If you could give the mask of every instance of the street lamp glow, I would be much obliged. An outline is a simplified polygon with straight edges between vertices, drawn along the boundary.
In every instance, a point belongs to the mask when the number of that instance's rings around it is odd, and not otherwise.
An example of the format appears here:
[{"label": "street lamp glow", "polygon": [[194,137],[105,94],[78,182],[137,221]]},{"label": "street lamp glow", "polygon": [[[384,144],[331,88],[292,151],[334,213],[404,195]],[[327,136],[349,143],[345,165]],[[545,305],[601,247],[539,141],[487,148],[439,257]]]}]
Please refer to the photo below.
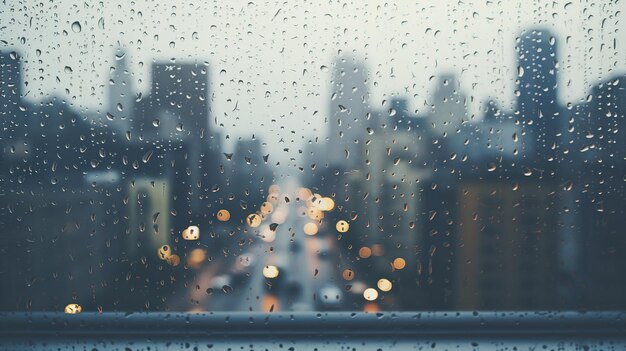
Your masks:
[{"label": "street lamp glow", "polygon": [[406,267],[406,261],[402,258],[399,257],[395,259],[394,260],[392,264],[394,269],[400,270]]},{"label": "street lamp glow", "polygon": [[376,289],[372,288],[367,288],[363,293],[364,298],[368,301],[373,301],[377,299],[378,297],[378,292]]},{"label": "street lamp glow", "polygon": [[383,278],[378,280],[377,285],[378,289],[384,292],[387,292],[391,290],[392,288],[392,282],[387,279]]},{"label": "street lamp glow", "polygon": [[270,279],[277,278],[279,274],[279,268],[273,265],[268,265],[263,268],[263,276],[266,278]]},{"label": "street lamp glow", "polygon": [[304,228],[304,233],[308,235],[313,235],[317,234],[318,230],[318,228],[316,224],[311,222],[309,222],[305,224],[303,230]]}]

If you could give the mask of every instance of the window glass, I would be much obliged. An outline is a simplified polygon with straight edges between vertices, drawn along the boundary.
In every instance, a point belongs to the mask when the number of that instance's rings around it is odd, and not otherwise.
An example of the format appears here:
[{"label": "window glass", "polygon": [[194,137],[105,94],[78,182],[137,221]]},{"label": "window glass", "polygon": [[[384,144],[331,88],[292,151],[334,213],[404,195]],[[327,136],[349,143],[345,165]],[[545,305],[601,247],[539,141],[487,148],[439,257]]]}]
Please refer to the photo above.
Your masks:
[{"label": "window glass", "polygon": [[312,311],[525,310],[548,309],[605,310],[626,308],[625,154],[626,74],[624,2],[462,1],[356,1],[294,2],[272,1],[144,2],[137,1],[58,2],[6,1],[0,13],[0,270],[0,310],[85,312],[90,311]]}]

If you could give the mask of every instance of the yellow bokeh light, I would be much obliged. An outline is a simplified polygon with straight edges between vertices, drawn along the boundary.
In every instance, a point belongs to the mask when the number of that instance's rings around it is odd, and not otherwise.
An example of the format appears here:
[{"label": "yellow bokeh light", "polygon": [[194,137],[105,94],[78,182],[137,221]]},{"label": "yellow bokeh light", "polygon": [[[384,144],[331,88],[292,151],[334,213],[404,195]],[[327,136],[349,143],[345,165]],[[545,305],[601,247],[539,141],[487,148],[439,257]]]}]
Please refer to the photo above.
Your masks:
[{"label": "yellow bokeh light", "polygon": [[197,248],[193,250],[192,250],[187,258],[187,265],[192,268],[199,268],[200,266],[206,258],[206,251],[203,249]]},{"label": "yellow bokeh light", "polygon": [[299,188],[296,192],[297,199],[300,201],[305,201],[311,197],[313,193],[312,193],[310,189],[306,188]]},{"label": "yellow bokeh light", "polygon": [[159,248],[158,253],[159,258],[162,260],[167,260],[170,256],[172,253],[172,252],[171,248],[167,245],[163,245],[163,246]]},{"label": "yellow bokeh light", "polygon": [[77,314],[82,312],[82,308],[80,305],[76,304],[69,304],[65,307],[64,312],[67,314]]},{"label": "yellow bokeh light", "polygon": [[247,224],[251,227],[258,227],[261,223],[262,219],[260,215],[256,214],[251,214],[246,218]]},{"label": "yellow bokeh light", "polygon": [[180,258],[178,255],[174,254],[167,258],[167,263],[174,267],[178,266],[180,263]]},{"label": "yellow bokeh light", "polygon": [[368,247],[361,247],[359,250],[359,256],[362,258],[368,258],[371,256],[372,252],[370,248]]},{"label": "yellow bokeh light", "polygon": [[229,211],[225,209],[222,209],[218,211],[217,215],[217,219],[222,222],[225,222],[229,220],[230,218],[230,213]]},{"label": "yellow bokeh light", "polygon": [[363,293],[363,297],[368,301],[373,301],[377,299],[378,297],[378,292],[376,289],[372,288],[367,288]]},{"label": "yellow bokeh light", "polygon": [[268,265],[263,268],[263,276],[270,279],[277,278],[279,274],[279,268],[273,265]]},{"label": "yellow bokeh light", "polygon": [[349,224],[344,220],[339,220],[336,224],[336,230],[341,233],[343,233],[347,232],[349,228]]},{"label": "yellow bokeh light", "polygon": [[320,220],[324,218],[324,215],[322,211],[314,207],[310,207],[308,210],[308,217],[313,220]]},{"label": "yellow bokeh light", "polygon": [[269,225],[264,225],[259,235],[261,239],[265,242],[270,243],[274,241],[276,236],[276,233],[270,229]]},{"label": "yellow bokeh light", "polygon": [[305,224],[303,230],[304,228],[304,233],[308,235],[314,235],[318,233],[318,227],[315,223],[309,222]]},{"label": "yellow bokeh light", "polygon": [[273,204],[277,204],[279,200],[279,193],[271,193],[266,197],[267,202],[269,202]]},{"label": "yellow bokeh light", "polygon": [[394,260],[392,264],[395,269],[400,270],[406,267],[406,261],[402,258],[399,257],[395,259]]},{"label": "yellow bokeh light", "polygon": [[189,226],[182,232],[182,236],[184,240],[198,240],[200,236],[200,234],[199,227],[195,226]]},{"label": "yellow bokeh light", "polygon": [[387,279],[383,278],[378,280],[377,285],[378,289],[384,292],[387,292],[391,290],[392,288],[392,282]]},{"label": "yellow bokeh light", "polygon": [[343,279],[347,281],[350,281],[354,279],[354,271],[350,269],[345,269],[342,274]]},{"label": "yellow bokeh light", "polygon": [[330,211],[334,209],[335,205],[335,203],[333,199],[328,197],[326,197],[322,199],[320,209],[324,211]]},{"label": "yellow bokeh light", "polygon": [[272,212],[273,211],[273,207],[272,203],[268,202],[264,202],[261,206],[261,210],[260,208],[262,214],[268,214]]}]

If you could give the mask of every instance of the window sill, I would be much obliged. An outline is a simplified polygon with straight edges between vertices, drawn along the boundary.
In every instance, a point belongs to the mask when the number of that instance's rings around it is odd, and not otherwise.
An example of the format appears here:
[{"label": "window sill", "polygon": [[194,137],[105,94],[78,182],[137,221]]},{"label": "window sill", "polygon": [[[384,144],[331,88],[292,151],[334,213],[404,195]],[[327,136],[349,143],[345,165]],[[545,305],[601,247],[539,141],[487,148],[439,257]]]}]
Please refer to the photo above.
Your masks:
[{"label": "window sill", "polygon": [[355,313],[343,312],[321,313],[279,313],[273,314],[251,313],[85,313],[70,315],[59,313],[14,313],[2,312],[0,316],[0,348],[23,349],[36,347],[53,348],[71,345],[82,348],[123,349],[132,345],[133,350],[147,345],[185,348],[195,346],[205,349],[207,345],[220,345],[238,349],[254,345],[264,345],[269,349],[297,346],[306,349],[327,347],[383,348],[423,345],[433,349],[462,347],[475,348],[479,346],[489,349],[508,345],[521,347],[541,344],[568,349],[588,345],[611,345],[616,349],[626,348],[626,313],[620,312],[445,312]]}]

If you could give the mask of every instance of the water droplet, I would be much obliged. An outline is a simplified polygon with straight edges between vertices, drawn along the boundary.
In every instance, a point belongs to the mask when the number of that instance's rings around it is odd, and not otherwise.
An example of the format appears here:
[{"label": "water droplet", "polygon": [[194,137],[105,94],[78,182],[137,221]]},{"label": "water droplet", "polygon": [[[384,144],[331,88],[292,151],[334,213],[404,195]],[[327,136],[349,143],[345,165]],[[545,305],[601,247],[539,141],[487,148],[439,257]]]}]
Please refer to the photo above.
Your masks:
[{"label": "water droplet", "polygon": [[142,161],[145,163],[149,162],[150,159],[153,153],[153,150],[150,150],[144,154],[142,158]]},{"label": "water droplet", "polygon": [[77,21],[76,21],[72,23],[71,27],[73,32],[77,33],[81,32],[82,28],[79,22]]}]

